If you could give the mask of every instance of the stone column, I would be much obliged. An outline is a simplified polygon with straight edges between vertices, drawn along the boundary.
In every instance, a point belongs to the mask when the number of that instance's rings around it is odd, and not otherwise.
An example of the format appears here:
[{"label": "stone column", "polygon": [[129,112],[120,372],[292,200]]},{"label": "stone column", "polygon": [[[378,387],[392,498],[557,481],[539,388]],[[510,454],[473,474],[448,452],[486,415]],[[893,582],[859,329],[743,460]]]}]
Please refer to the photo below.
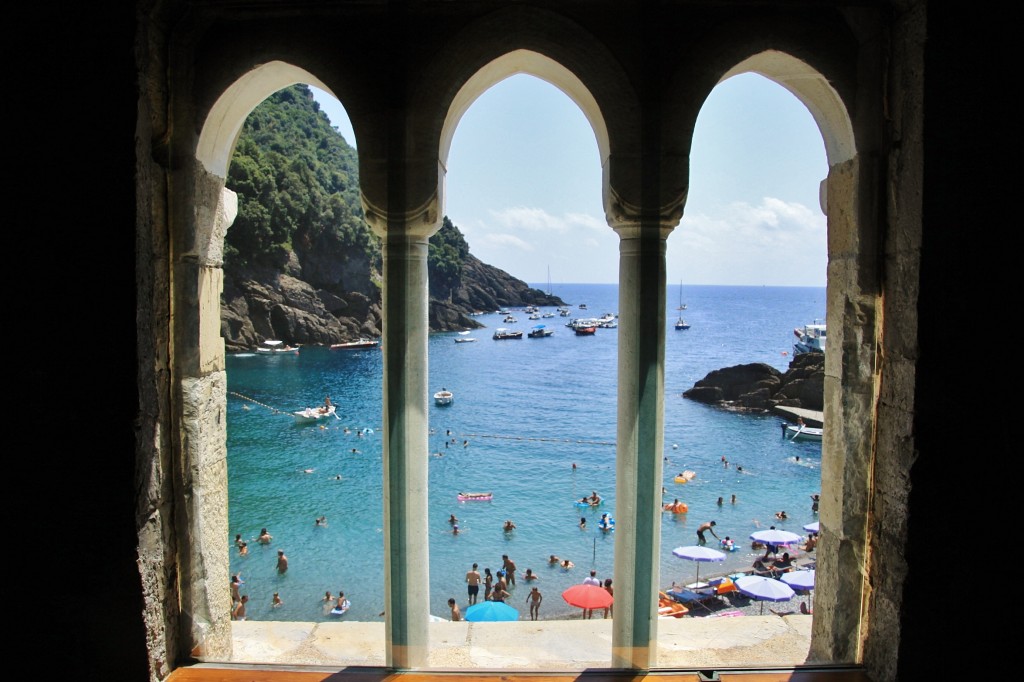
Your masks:
[{"label": "stone column", "polygon": [[440,226],[436,210],[415,212],[414,217],[389,215],[386,221],[373,209],[367,210],[368,222],[383,238],[383,334],[382,351],[384,355],[383,402],[383,430],[385,590],[385,660],[388,667],[399,671],[426,667],[428,652],[429,593],[428,522],[428,289],[427,256],[429,238]]},{"label": "stone column", "polygon": [[615,540],[615,600],[611,667],[647,670],[655,663],[657,651],[656,607],[659,588],[659,569],[664,408],[664,368],[666,305],[666,238],[672,228],[658,218],[650,220],[619,218],[611,222],[620,239],[619,298],[618,393],[616,479],[616,520],[618,531]]}]

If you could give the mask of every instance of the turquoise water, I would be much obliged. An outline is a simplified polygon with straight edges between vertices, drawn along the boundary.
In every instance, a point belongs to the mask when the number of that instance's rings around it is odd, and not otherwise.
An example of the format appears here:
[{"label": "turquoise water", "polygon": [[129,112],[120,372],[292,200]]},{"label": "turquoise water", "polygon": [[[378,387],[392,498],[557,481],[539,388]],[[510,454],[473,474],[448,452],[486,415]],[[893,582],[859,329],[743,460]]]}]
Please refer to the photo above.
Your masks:
[{"label": "turquoise water", "polygon": [[[602,512],[615,517],[615,449],[617,329],[601,329],[593,336],[575,336],[560,316],[530,322],[524,312],[514,311],[518,324],[505,324],[497,313],[476,318],[488,327],[473,332],[476,343],[454,343],[455,333],[432,334],[429,343],[430,393],[446,387],[455,394],[452,406],[436,407],[430,399],[429,540],[430,612],[446,617],[449,596],[466,606],[465,573],[474,562],[495,572],[507,553],[522,573],[532,567],[544,596],[542,618],[578,612],[563,603],[560,593],[596,568],[599,578],[612,577],[614,534],[596,528]],[[231,572],[241,572],[250,620],[329,621],[323,593],[344,591],[353,604],[345,620],[383,621],[383,583],[381,391],[382,357],[379,350],[336,351],[310,346],[288,356],[237,354],[228,356],[228,460],[230,544],[238,533],[250,543],[248,557],[232,549]],[[666,315],[665,502],[677,498],[689,505],[689,513],[662,515],[661,585],[693,581],[697,565],[671,555],[674,547],[694,544],[696,526],[714,518],[718,535],[736,538],[740,548],[720,564],[700,564],[700,576],[748,568],[755,556],[748,539],[750,532],[773,525],[804,535],[802,526],[816,520],[808,497],[820,489],[820,444],[783,441],[778,417],[734,413],[682,399],[681,393],[714,369],[760,361],[786,371],[791,356],[794,328],[825,317],[825,288],[685,286],[687,331],[673,330],[680,290],[670,285]],[[554,293],[573,305],[573,316],[597,316],[618,310],[617,285],[558,285]],[[320,425],[297,426],[286,412],[320,404],[328,394],[338,406],[338,417]],[[556,332],[548,338],[494,341],[490,336],[496,326],[527,330],[542,323]],[[458,491],[492,491],[492,502],[458,502]],[[573,503],[596,490],[604,500],[597,509],[580,509]],[[520,580],[508,602],[525,613],[526,585]],[[570,572],[547,565],[551,553],[576,563]],[[289,571],[278,576],[275,567],[279,547],[289,558]],[[672,482],[676,474],[689,468],[698,475],[685,485]],[[274,538],[270,545],[258,545],[254,539],[265,526]],[[460,533],[454,536],[447,520],[452,513],[459,519]],[[284,605],[271,608],[272,593],[279,592]],[[504,533],[504,520],[513,519],[517,529]],[[774,513],[786,510],[790,519],[777,522]],[[319,515],[328,517],[324,528],[314,524]]]}]

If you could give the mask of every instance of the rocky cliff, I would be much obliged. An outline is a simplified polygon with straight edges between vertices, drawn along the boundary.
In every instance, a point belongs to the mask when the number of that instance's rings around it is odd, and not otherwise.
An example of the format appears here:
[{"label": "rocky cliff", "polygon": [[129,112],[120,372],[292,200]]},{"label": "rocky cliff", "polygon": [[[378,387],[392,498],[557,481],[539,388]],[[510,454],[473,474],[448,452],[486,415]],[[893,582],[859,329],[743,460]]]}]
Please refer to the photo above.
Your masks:
[{"label": "rocky cliff", "polygon": [[[265,339],[276,338],[291,344],[325,345],[381,335],[381,302],[379,277],[364,254],[356,250],[338,248],[329,241],[314,248],[289,254],[286,261],[277,267],[226,269],[222,306],[222,334],[228,351],[252,350]],[[487,265],[470,255],[466,260],[459,285],[451,290],[432,293],[429,303],[429,327],[431,331],[452,331],[482,327],[469,313],[477,311],[493,311],[503,307],[565,305],[561,299],[547,294],[497,268]]]},{"label": "rocky cliff", "polygon": [[824,368],[824,353],[804,353],[793,357],[785,374],[765,363],[750,363],[713,371],[681,395],[686,398],[735,410],[766,412],[777,406],[801,408],[818,411],[823,410]]}]

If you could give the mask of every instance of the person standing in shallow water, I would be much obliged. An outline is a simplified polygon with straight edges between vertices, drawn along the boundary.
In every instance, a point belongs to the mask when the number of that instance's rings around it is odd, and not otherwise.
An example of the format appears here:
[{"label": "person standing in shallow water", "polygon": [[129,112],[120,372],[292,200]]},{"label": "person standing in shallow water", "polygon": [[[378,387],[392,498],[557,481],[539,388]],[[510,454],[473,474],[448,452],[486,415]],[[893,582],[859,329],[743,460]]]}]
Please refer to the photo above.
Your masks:
[{"label": "person standing in shallow water", "polygon": [[696,532],[698,539],[698,546],[705,546],[707,541],[704,534],[706,532],[710,532],[717,540],[719,538],[712,528],[717,524],[713,519],[712,521],[706,522],[697,528]]},{"label": "person standing in shallow water", "polygon": [[539,616],[539,608],[543,598],[542,595],[537,587],[533,587],[527,596],[526,601],[529,605],[529,611],[531,620],[537,620]]},{"label": "person standing in shallow water", "polygon": [[493,587],[493,583],[494,579],[490,568],[484,568],[484,600],[486,601],[490,599],[490,594]]},{"label": "person standing in shallow water", "polygon": [[277,570],[279,574],[284,574],[288,569],[288,560],[283,550],[278,549],[278,553],[277,566]]},{"label": "person standing in shallow water", "polygon": [[246,621],[246,605],[249,599],[248,595],[242,595],[238,603],[235,607],[232,613],[233,619],[237,621]]},{"label": "person standing in shallow water", "polygon": [[478,563],[473,563],[471,570],[466,573],[465,580],[467,584],[468,598],[468,603],[471,605],[476,604],[479,591],[479,587],[481,580],[481,576],[478,570]]}]

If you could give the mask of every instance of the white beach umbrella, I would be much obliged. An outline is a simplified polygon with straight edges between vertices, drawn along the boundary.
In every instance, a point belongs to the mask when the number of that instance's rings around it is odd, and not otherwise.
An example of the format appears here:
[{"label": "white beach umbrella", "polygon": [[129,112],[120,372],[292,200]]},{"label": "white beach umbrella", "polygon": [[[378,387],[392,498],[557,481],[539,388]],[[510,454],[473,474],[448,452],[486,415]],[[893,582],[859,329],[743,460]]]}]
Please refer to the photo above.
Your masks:
[{"label": "white beach umbrella", "polygon": [[[781,576],[781,580],[796,590],[809,592],[814,589],[815,579],[815,569],[809,570],[793,571],[785,573]],[[809,609],[811,604],[808,604]],[[808,601],[810,602],[810,595]]]},{"label": "white beach umbrella", "polygon": [[678,547],[673,550],[673,555],[685,559],[698,562],[696,583],[699,583],[699,562],[724,561],[725,557],[724,553],[704,546],[696,545],[686,546]]},{"label": "white beach umbrella", "polygon": [[[793,588],[781,581],[763,576],[748,575],[737,579],[733,582],[739,592],[758,601],[789,601],[795,594]],[[760,610],[763,614],[763,602]]]},{"label": "white beach umbrella", "polygon": [[750,536],[750,539],[756,541],[769,545],[776,546],[788,545],[797,543],[802,539],[798,534],[787,531],[776,529],[770,529],[753,532]]},{"label": "white beach umbrella", "polygon": [[810,533],[819,533],[819,522],[815,520],[815,522],[804,525],[803,528],[806,531]]}]

